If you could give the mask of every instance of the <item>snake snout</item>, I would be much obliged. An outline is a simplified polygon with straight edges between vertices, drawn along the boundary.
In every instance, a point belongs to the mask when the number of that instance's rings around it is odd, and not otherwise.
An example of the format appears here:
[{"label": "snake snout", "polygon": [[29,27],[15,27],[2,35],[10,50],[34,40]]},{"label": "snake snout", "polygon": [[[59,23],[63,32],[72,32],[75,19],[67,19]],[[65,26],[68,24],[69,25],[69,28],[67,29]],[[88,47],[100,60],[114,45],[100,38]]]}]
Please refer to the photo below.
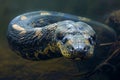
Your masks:
[{"label": "snake snout", "polygon": [[75,48],[72,50],[68,50],[70,51],[70,55],[71,54],[74,56],[73,59],[86,59],[91,57],[93,53],[92,51],[91,53],[91,47],[87,45],[84,46]]},{"label": "snake snout", "polygon": [[84,45],[82,45],[76,46],[71,45],[71,48],[73,48],[69,50],[71,54],[75,54],[79,55],[86,56],[90,49],[91,48],[87,45],[82,46]]},{"label": "snake snout", "polygon": [[75,51],[77,53],[86,54],[89,50],[89,46],[85,46],[82,48],[76,48]]},{"label": "snake snout", "polygon": [[69,35],[65,36],[62,41],[62,42],[64,46],[68,52],[67,51],[68,55],[72,56],[72,58],[84,58],[89,57],[92,53],[93,55],[93,51],[91,46],[89,40],[82,37],[80,36],[82,35],[77,35],[77,34],[73,36]]}]

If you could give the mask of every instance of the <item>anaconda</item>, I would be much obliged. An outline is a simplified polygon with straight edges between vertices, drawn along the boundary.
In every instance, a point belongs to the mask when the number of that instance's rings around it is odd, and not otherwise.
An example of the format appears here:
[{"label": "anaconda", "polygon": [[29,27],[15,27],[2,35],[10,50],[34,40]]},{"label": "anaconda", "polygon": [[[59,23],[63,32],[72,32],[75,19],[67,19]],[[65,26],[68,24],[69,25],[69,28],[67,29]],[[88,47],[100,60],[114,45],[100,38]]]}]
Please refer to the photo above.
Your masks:
[{"label": "anaconda", "polygon": [[8,42],[12,50],[14,51],[24,58],[32,60],[43,60],[60,57],[64,56],[65,57],[71,59],[84,59],[89,58],[92,56],[93,56],[95,44],[96,44],[96,33],[91,24],[100,25],[104,26],[103,24],[96,22],[93,21],[87,18],[72,15],[58,12],[46,11],[37,11],[33,12],[29,12],[18,16],[13,19],[10,23],[8,27],[7,36]]}]

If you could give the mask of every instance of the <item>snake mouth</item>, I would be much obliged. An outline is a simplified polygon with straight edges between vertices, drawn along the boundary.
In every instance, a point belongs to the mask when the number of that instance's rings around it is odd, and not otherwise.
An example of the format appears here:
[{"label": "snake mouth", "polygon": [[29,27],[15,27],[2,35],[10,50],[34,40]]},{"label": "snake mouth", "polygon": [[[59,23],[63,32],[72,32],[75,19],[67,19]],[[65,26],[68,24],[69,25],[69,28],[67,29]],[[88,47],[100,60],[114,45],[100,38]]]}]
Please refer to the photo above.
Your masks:
[{"label": "snake mouth", "polygon": [[67,48],[66,48],[60,40],[59,42],[58,40],[57,45],[59,48],[63,56],[67,58],[71,58],[72,56],[73,55],[69,54],[69,52]]},{"label": "snake mouth", "polygon": [[59,42],[58,40],[57,45],[59,48],[63,56],[66,58],[74,60],[80,60],[87,59],[93,55],[90,53],[94,53],[93,52],[89,53],[89,51],[84,51],[86,50],[83,51],[79,49],[74,50],[68,49],[60,40]]}]

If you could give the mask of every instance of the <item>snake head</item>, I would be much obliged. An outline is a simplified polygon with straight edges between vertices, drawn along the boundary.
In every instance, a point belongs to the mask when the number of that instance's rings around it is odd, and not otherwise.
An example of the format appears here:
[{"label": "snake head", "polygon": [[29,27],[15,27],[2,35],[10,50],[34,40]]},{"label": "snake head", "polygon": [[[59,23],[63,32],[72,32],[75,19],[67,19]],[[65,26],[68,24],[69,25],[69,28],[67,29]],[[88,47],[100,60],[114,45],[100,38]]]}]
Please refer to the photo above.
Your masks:
[{"label": "snake head", "polygon": [[[59,38],[58,44],[57,42],[59,48],[60,48],[62,55],[67,58],[74,59],[84,59],[89,58],[93,55],[95,42],[95,33],[93,29],[88,25],[86,23],[80,22],[78,22],[68,21],[64,23],[64,25],[59,25],[64,27],[59,27],[64,29],[62,29],[63,30],[64,30],[66,31],[62,31],[62,32],[61,35],[60,34],[58,38]],[[59,30],[61,31],[61,30],[61,29],[58,29]],[[66,23],[66,26],[64,26],[65,25]]]}]

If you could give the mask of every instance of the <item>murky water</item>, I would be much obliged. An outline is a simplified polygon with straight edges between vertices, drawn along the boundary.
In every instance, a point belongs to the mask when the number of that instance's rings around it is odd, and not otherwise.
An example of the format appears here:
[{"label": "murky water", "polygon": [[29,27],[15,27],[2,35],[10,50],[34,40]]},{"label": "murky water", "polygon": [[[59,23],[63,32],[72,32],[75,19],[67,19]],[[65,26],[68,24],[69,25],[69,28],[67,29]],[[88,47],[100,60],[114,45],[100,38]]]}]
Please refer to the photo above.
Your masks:
[{"label": "murky water", "polygon": [[[77,62],[66,59],[62,57],[61,58],[57,58],[44,61],[32,61],[26,60],[17,55],[9,48],[6,38],[6,34],[8,25],[11,20],[18,15],[23,13],[32,11],[41,10],[45,10],[63,12],[81,16],[88,17],[92,19],[104,22],[104,18],[107,17],[108,13],[112,11],[120,8],[120,1],[116,0],[110,0],[112,1],[106,0],[107,1],[101,0],[83,0],[85,1],[80,0],[76,0],[72,1],[68,0],[52,0],[54,1],[44,0],[45,1],[37,0],[34,1],[30,0],[0,0],[0,24],[1,22],[0,29],[0,80],[119,80],[120,68],[120,62],[118,65],[118,61],[120,57],[114,57],[117,58],[110,62],[116,67],[114,71],[113,69],[113,72],[109,71],[104,72],[98,72],[90,77],[89,78],[85,78],[80,74],[84,74],[86,72],[94,70],[95,67],[100,63],[105,60],[107,56],[109,56],[110,53],[108,52],[109,48],[108,46],[106,47],[97,47],[95,51],[95,53],[96,53],[94,57],[88,60],[84,61],[77,61]],[[99,34],[103,34],[98,38],[102,40],[107,38],[105,38],[101,39],[102,35],[104,36],[103,32],[109,32],[105,35],[108,35],[107,40],[111,40],[113,39],[109,37],[114,33],[112,33],[108,31],[104,31],[104,29],[103,28],[100,32],[96,32]]]}]

